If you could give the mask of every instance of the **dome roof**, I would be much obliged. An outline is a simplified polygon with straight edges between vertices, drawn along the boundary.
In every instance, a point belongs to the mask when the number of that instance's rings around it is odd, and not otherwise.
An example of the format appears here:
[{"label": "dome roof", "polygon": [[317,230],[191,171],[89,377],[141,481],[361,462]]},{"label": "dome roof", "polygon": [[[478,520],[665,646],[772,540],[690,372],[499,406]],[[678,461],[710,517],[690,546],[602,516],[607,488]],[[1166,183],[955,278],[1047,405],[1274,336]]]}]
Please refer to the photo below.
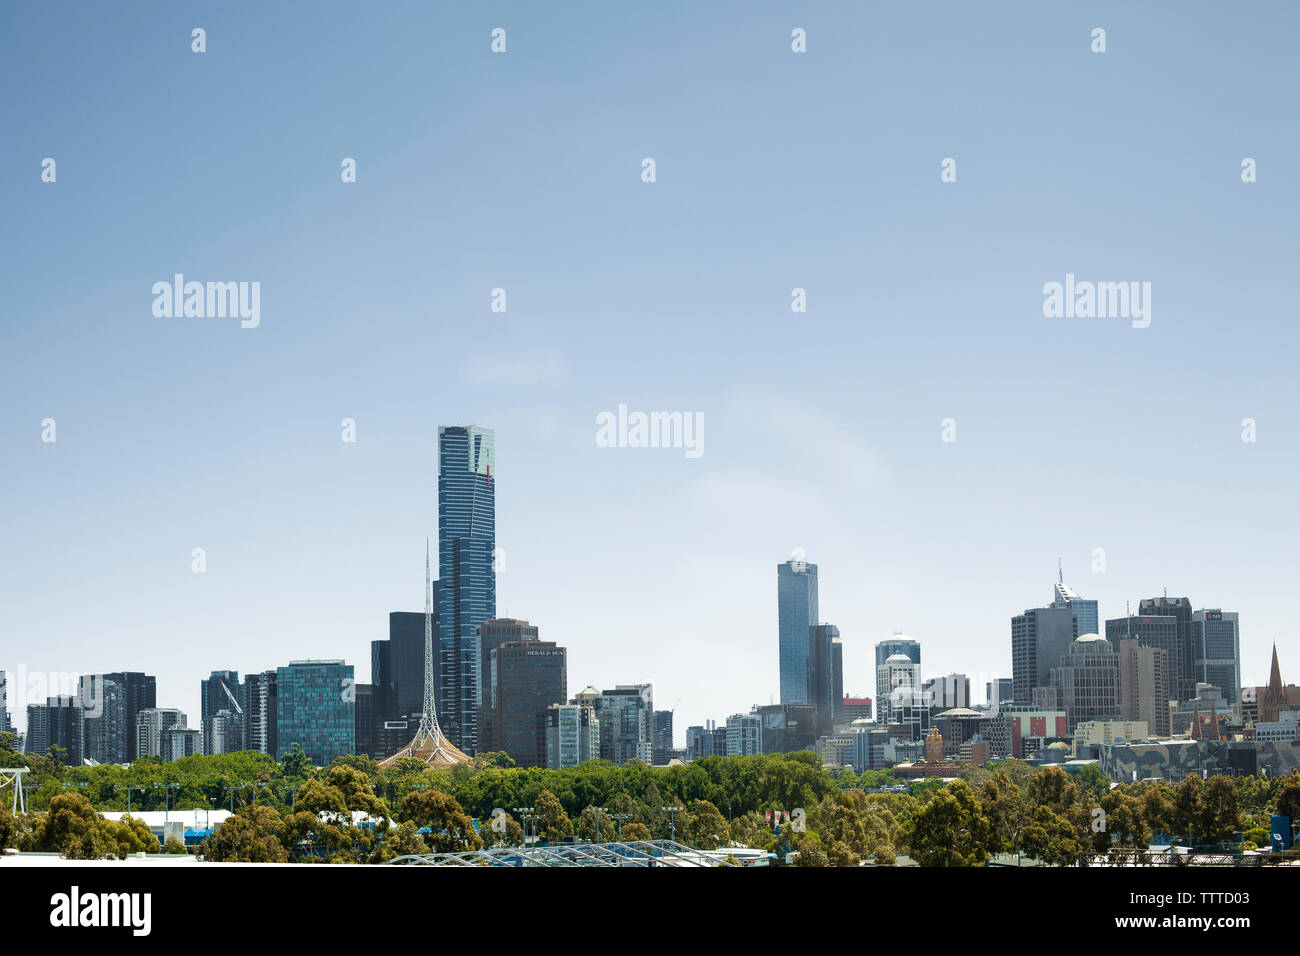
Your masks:
[{"label": "dome roof", "polygon": [[1080,635],[1076,640],[1076,642],[1086,642],[1090,643],[1095,642],[1105,642],[1107,638],[1095,633]]}]

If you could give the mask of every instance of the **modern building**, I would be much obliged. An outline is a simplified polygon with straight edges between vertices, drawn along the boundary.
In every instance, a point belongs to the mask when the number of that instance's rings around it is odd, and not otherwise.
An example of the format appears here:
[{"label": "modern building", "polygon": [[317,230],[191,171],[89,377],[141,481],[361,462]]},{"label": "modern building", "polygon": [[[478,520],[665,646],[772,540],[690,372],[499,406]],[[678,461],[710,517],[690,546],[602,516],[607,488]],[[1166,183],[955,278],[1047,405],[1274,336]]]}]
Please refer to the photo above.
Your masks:
[{"label": "modern building", "polygon": [[970,678],[966,675],[957,673],[932,678],[922,683],[922,691],[930,707],[937,712],[958,708],[967,709],[971,708]]},{"label": "modern building", "polygon": [[752,714],[735,714],[728,717],[726,723],[727,756],[748,756],[762,754],[762,722],[760,716]]},{"label": "modern building", "polygon": [[1051,669],[1059,664],[1070,644],[1078,635],[1073,609],[1068,604],[1043,608],[1029,609],[1011,619],[1012,663],[1013,694],[1015,702],[1022,705],[1032,705],[1034,689],[1049,686]]},{"label": "modern building", "polygon": [[1138,617],[1166,616],[1174,619],[1176,632],[1175,647],[1171,650],[1170,665],[1171,687],[1177,699],[1185,700],[1195,696],[1196,673],[1195,666],[1197,642],[1191,601],[1185,597],[1175,598],[1163,597],[1142,599],[1139,604]]},{"label": "modern building", "polygon": [[639,759],[650,765],[653,761],[653,684],[618,685],[612,690],[599,691],[589,685],[570,702],[592,708],[599,723],[601,735],[599,753],[600,759],[609,760],[621,766],[631,759]]},{"label": "modern building", "polygon": [[160,755],[164,761],[168,762],[195,755],[202,755],[204,751],[202,733],[201,729],[195,728],[175,727],[162,732],[160,736]]},{"label": "modern building", "polygon": [[24,753],[49,755],[51,747],[58,747],[62,752],[62,761],[65,765],[78,766],[83,763],[82,746],[82,717],[76,694],[48,697],[44,704],[28,704],[27,709],[27,724]]},{"label": "modern building", "polygon": [[[1188,699],[1194,695],[1194,682],[1191,688],[1186,687],[1182,673],[1179,669],[1182,658],[1179,620],[1173,615],[1140,614],[1106,621],[1106,637],[1111,644],[1118,649],[1120,641],[1134,638],[1142,648],[1158,648],[1166,653],[1169,685],[1169,700]],[[1182,690],[1188,691],[1184,696]]]},{"label": "modern building", "polygon": [[183,729],[188,725],[185,713],[175,708],[145,708],[137,716],[137,752],[142,756],[163,756],[163,735],[168,731],[174,729]]},{"label": "modern building", "polygon": [[561,769],[574,766],[599,757],[601,732],[600,723],[592,707],[575,703],[555,703],[548,706],[545,713],[546,766],[553,769]]},{"label": "modern building", "polygon": [[437,702],[440,727],[452,744],[471,756],[479,749],[478,713],[481,703],[481,666],[480,625],[496,617],[495,540],[494,432],[478,426],[443,426],[439,428],[438,537],[438,636],[440,660]]},{"label": "modern building", "polygon": [[201,681],[200,692],[200,719],[211,716],[222,710],[228,710],[234,713],[242,712],[243,705],[238,671],[228,670],[213,670],[209,677]]},{"label": "modern building", "polygon": [[885,724],[895,724],[903,722],[903,708],[914,706],[920,702],[921,692],[919,676],[919,665],[915,663],[905,654],[899,652],[890,656],[877,669],[876,699],[878,711],[878,720]]},{"label": "modern building", "polygon": [[897,633],[887,639],[877,643],[875,650],[875,664],[878,669],[890,657],[896,654],[903,654],[913,663],[919,666],[921,662],[921,649],[918,641]]},{"label": "modern building", "polygon": [[327,765],[337,756],[354,753],[355,747],[354,668],[341,660],[301,660],[277,669],[277,695],[278,759],[297,743],[315,765]]},{"label": "modern building", "polygon": [[[759,717],[761,722],[761,744],[763,754],[784,753],[814,749],[819,736],[816,710],[810,703],[758,705],[752,708],[751,712]],[[725,740],[726,727],[719,728]]]},{"label": "modern building", "polygon": [[278,673],[274,670],[245,675],[239,697],[243,707],[244,749],[274,755],[278,754],[278,696],[277,687]]},{"label": "modern building", "polygon": [[81,753],[83,758],[98,764],[125,764],[134,759],[131,754],[139,754],[137,746],[126,738],[135,731],[129,726],[126,705],[126,690],[123,685],[100,674],[80,675],[78,686],[78,710],[80,715]]},{"label": "modern building", "polygon": [[1069,607],[1075,620],[1075,633],[1079,635],[1100,633],[1100,625],[1097,601],[1083,598],[1064,583],[1058,572],[1058,583],[1054,586],[1052,607]]},{"label": "modern building", "polygon": [[245,732],[243,715],[224,708],[202,719],[202,737],[204,754],[209,756],[238,752],[244,749]]},{"label": "modern building", "polygon": [[818,566],[799,559],[793,558],[778,565],[778,620],[780,699],[782,703],[809,703],[810,671],[810,645],[813,641],[812,630],[818,623]]},{"label": "modern building", "polygon": [[546,717],[549,706],[567,698],[567,650],[553,642],[540,641],[535,638],[497,643],[492,649],[489,663],[487,709],[491,715],[485,726],[491,736],[482,742],[484,751],[506,751],[520,767],[546,767],[548,759],[546,729]]},{"label": "modern building", "polygon": [[121,686],[124,694],[125,724],[127,739],[127,760],[134,761],[138,756],[135,729],[138,714],[142,709],[157,707],[155,676],[140,672],[111,672],[100,676]]},{"label": "modern building", "polygon": [[1085,634],[1072,642],[1062,658],[1059,666],[1052,669],[1049,688],[1057,699],[1050,707],[1066,711],[1066,734],[1073,734],[1076,725],[1082,721],[1117,719],[1120,713],[1119,698],[1120,676],[1119,655],[1107,640],[1098,634]]},{"label": "modern building", "polygon": [[1118,642],[1119,664],[1119,718],[1129,722],[1143,722],[1152,734],[1162,738],[1171,735],[1170,708],[1171,692],[1168,667],[1168,651],[1159,647],[1143,647],[1135,638],[1121,638]]},{"label": "modern building", "polygon": [[[816,624],[809,628],[808,671],[809,684],[805,702],[812,703],[817,711],[820,729],[824,733],[831,730],[842,694],[842,649],[838,628],[830,624]],[[837,672],[837,659],[841,669]]]},{"label": "modern building", "polygon": [[869,697],[861,697],[845,696],[842,700],[840,711],[842,720],[847,723],[851,723],[856,720],[862,719],[871,720],[873,716],[873,699]]},{"label": "modern building", "polygon": [[1241,683],[1239,617],[1238,612],[1225,612],[1220,609],[1205,609],[1193,612],[1192,621],[1194,640],[1194,680],[1198,683],[1208,683],[1220,688],[1226,699],[1233,703],[1239,703]]},{"label": "modern building", "polygon": [[8,707],[7,682],[6,670],[0,669],[0,733],[10,733],[14,732],[14,728],[10,718]]},{"label": "modern building", "polygon": [[[495,618],[483,623],[478,630],[481,654],[480,667],[480,698],[479,725],[480,749],[485,752],[504,749],[501,745],[501,729],[491,725],[497,718],[498,707],[493,703],[491,696],[493,683],[491,669],[493,651],[507,642],[539,642],[539,628],[524,620],[505,618]],[[551,697],[540,705],[542,709],[551,703],[564,701],[567,697],[567,687],[557,696]],[[534,765],[543,767],[545,758],[543,741],[539,758],[542,762]],[[539,722],[541,710],[537,710]]]},{"label": "modern building", "polygon": [[669,756],[673,751],[674,736],[673,729],[673,722],[674,712],[670,710],[655,710],[653,717],[654,723],[652,741],[652,748],[655,766],[660,766],[667,763]]},{"label": "modern building", "polygon": [[986,683],[986,705],[992,713],[997,713],[1005,705],[1014,702],[1014,678],[999,677]]}]

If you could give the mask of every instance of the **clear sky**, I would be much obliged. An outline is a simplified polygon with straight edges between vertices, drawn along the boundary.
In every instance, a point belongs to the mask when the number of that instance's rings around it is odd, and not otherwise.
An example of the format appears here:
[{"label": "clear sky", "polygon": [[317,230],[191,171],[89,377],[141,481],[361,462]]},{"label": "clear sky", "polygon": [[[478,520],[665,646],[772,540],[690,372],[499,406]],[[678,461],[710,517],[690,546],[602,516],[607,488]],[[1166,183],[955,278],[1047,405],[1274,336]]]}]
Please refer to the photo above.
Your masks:
[{"label": "clear sky", "polygon": [[[344,657],[369,677],[369,641],[386,636],[388,611],[422,609],[424,537],[436,534],[436,427],[474,423],[496,429],[498,614],[527,618],[569,650],[569,689],[649,680],[678,728],[766,704],[777,692],[776,566],[798,547],[820,567],[822,617],[843,634],[847,692],[873,694],[873,644],[898,629],[923,643],[922,671],[987,677],[1010,673],[1009,617],[1049,600],[1057,569],[1108,618],[1161,591],[1240,613],[1244,678],[1263,683],[1275,638],[1285,678],[1300,679],[1296,616],[1297,324],[1297,141],[1296,4],[595,3],[1,5],[0,13],[0,665],[14,673],[142,669],[158,675],[158,702],[198,716],[198,681],[213,669],[264,670],[304,657]],[[179,272],[194,280],[261,282],[261,322],[154,317],[152,285]],[[1043,285],[1066,277],[1152,283],[1151,323],[1043,316]],[[618,407],[703,414],[703,451],[597,447],[595,417]],[[943,158],[957,159],[957,183],[939,182]],[[492,28],[507,29],[507,53],[490,52]],[[340,182],[342,158],[357,160],[357,183]],[[491,289],[506,288],[508,312],[491,312]],[[1258,183],[1241,182],[1242,158],[1257,160]],[[807,290],[807,313],[791,313],[792,288]],[[206,29],[207,53],[191,53],[192,28]],[[1107,52],[1091,52],[1093,27],[1107,29]],[[790,51],[793,28],[807,30],[807,53]],[[340,441],[342,419],[356,419],[357,442]],[[191,572],[193,548],[206,549],[207,572]],[[657,182],[641,182],[642,158],[655,159]],[[43,158],[56,159],[56,182],[41,182]],[[956,420],[956,442],[941,442],[942,419]],[[1242,442],[1242,419],[1256,420],[1257,442]],[[44,418],[55,418],[57,442],[41,442]]]}]

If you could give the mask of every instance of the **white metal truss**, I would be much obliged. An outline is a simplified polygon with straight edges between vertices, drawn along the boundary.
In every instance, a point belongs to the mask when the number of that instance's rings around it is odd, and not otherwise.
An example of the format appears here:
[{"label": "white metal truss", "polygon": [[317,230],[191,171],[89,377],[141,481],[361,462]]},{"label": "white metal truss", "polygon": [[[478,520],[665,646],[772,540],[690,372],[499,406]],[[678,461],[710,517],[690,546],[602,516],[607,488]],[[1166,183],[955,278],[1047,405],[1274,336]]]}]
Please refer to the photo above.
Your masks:
[{"label": "white metal truss", "polygon": [[598,843],[550,844],[544,846],[516,847],[495,847],[469,851],[401,856],[389,861],[387,865],[468,866],[493,866],[516,867],[541,866],[563,867],[578,866],[615,867],[705,867],[740,866],[746,864],[722,855],[696,850],[670,840]]},{"label": "white metal truss", "polygon": [[0,768],[0,789],[12,784],[14,791],[12,807],[12,813],[26,812],[25,797],[23,788],[22,775],[30,772],[29,768]]}]

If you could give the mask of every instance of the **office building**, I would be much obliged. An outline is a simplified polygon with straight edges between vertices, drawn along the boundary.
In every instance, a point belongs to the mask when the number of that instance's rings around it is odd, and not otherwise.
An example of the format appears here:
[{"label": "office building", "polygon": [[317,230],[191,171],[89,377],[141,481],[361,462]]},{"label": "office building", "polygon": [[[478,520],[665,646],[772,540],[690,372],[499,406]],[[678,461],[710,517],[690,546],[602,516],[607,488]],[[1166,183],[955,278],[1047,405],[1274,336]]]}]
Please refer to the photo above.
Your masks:
[{"label": "office building", "polygon": [[793,558],[778,565],[778,622],[780,699],[782,703],[809,703],[810,671],[810,645],[813,640],[813,629],[818,623],[818,574],[817,565]]},{"label": "office building", "polygon": [[875,664],[878,669],[888,658],[896,654],[903,654],[914,664],[919,666],[921,662],[921,649],[918,641],[896,633],[889,638],[878,642],[875,649]]},{"label": "office building", "polygon": [[176,727],[162,731],[160,735],[160,755],[164,761],[168,762],[195,755],[200,755],[204,754],[202,731],[198,728]]},{"label": "office building", "polygon": [[1060,579],[1058,573],[1058,583],[1054,586],[1052,607],[1069,607],[1075,620],[1075,634],[1079,636],[1101,633],[1097,601],[1084,599]]},{"label": "office building", "polygon": [[1073,640],[1078,636],[1074,614],[1069,605],[1030,609],[1011,619],[1013,697],[1016,703],[1023,705],[1032,705],[1035,689],[1048,686],[1052,667],[1057,666]]},{"label": "office building", "polygon": [[1241,684],[1239,618],[1238,612],[1225,612],[1220,609],[1205,609],[1193,612],[1194,654],[1194,678],[1197,683],[1207,683],[1219,688],[1230,703],[1239,703]]},{"label": "office building", "polygon": [[1154,736],[1163,738],[1170,736],[1170,687],[1167,650],[1159,647],[1143,647],[1136,638],[1121,638],[1118,643],[1120,687],[1119,716],[1125,722],[1143,722]]},{"label": "office building", "polygon": [[642,684],[618,685],[612,690],[599,691],[589,686],[577,695],[571,702],[592,707],[600,726],[600,759],[609,760],[621,766],[631,759],[638,759],[652,765],[653,757],[653,693],[651,683]]},{"label": "office building", "polygon": [[354,674],[352,666],[340,660],[301,660],[277,669],[277,696],[278,758],[297,743],[315,765],[327,765],[337,756],[354,753],[355,744]]},{"label": "office building", "polygon": [[488,707],[491,719],[486,722],[490,737],[482,743],[484,751],[506,751],[520,767],[543,767],[547,765],[546,714],[550,705],[565,700],[567,696],[567,650],[553,642],[534,639],[506,641],[493,647],[489,664]]},{"label": "office building", "polygon": [[[836,673],[837,656],[842,663],[842,654],[838,627],[828,624],[815,624],[809,628],[808,665],[808,689],[803,701],[813,705],[817,711],[820,731],[826,733],[830,732],[842,691],[842,672]],[[837,692],[837,679],[841,688]]]},{"label": "office building", "polygon": [[986,705],[991,712],[995,714],[1004,706],[1014,702],[1014,682],[1012,677],[999,677],[986,683]]},{"label": "office building", "polygon": [[877,669],[876,703],[879,723],[888,724],[903,723],[903,708],[913,708],[922,703],[918,665],[901,651],[890,656]]},{"label": "office building", "polygon": [[[1120,641],[1127,639],[1135,639],[1140,647],[1161,649],[1166,653],[1169,686],[1168,691],[1170,700],[1189,699],[1195,695],[1194,686],[1186,688],[1179,667],[1182,656],[1179,633],[1179,622],[1174,615],[1160,615],[1140,614],[1106,621],[1106,637],[1111,644],[1118,649]],[[1189,690],[1185,697],[1180,695],[1180,687]]]},{"label": "office building", "polygon": [[440,728],[453,745],[472,756],[478,749],[482,654],[478,628],[496,615],[495,566],[495,486],[494,435],[492,430],[474,426],[444,426],[439,428],[438,537],[438,628],[440,680],[437,697]]},{"label": "office building", "polygon": [[599,758],[600,742],[600,723],[592,707],[575,703],[554,703],[547,707],[545,713],[545,723],[547,766],[553,769],[560,769],[575,766],[586,761]]},{"label": "office building", "polygon": [[[480,656],[480,678],[482,685],[480,689],[479,735],[482,752],[501,750],[501,730],[491,725],[497,718],[497,709],[491,701],[492,680],[491,673],[492,654],[495,649],[508,642],[535,642],[540,640],[539,628],[524,620],[505,618],[494,618],[483,623],[479,628]],[[552,703],[564,701],[567,697],[567,687],[559,696],[551,697],[542,706]],[[543,762],[535,765],[544,766],[544,752],[540,758]]]},{"label": "office building", "polygon": [[1051,670],[1050,688],[1055,692],[1056,702],[1054,706],[1050,703],[1041,709],[1064,709],[1066,716],[1066,732],[1071,735],[1080,721],[1113,720],[1120,715],[1119,697],[1120,677],[1119,655],[1104,637],[1094,633],[1082,636],[1071,643],[1058,666]]},{"label": "office building", "polygon": [[1187,700],[1195,696],[1196,674],[1195,670],[1196,648],[1197,643],[1191,602],[1187,597],[1173,598],[1163,597],[1142,599],[1139,604],[1138,617],[1172,617],[1175,623],[1175,646],[1170,649],[1170,666],[1171,688],[1178,700]]},{"label": "office building", "polygon": [[971,705],[970,680],[968,675],[954,673],[948,675],[932,678],[923,683],[922,689],[925,700],[934,711],[939,712],[956,708],[969,709]]}]

